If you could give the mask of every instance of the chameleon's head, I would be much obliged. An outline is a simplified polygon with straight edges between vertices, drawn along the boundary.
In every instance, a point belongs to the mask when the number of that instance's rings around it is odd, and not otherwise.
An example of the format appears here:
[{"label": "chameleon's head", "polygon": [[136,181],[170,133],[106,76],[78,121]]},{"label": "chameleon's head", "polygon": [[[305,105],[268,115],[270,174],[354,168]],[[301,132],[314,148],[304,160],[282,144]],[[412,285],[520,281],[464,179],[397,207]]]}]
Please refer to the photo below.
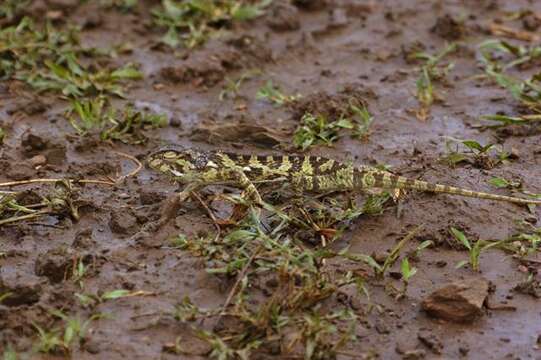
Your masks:
[{"label": "chameleon's head", "polygon": [[192,149],[178,149],[164,148],[166,149],[161,149],[151,154],[147,157],[147,164],[152,169],[165,174],[180,182],[192,181],[198,174],[200,169],[204,168],[208,161],[208,153]]}]

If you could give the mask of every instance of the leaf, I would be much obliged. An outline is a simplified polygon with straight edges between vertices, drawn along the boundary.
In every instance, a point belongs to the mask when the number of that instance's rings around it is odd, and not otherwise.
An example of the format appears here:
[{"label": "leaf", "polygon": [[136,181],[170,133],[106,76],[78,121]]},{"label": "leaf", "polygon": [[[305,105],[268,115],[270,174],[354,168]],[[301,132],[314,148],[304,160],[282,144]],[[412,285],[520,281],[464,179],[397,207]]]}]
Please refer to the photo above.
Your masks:
[{"label": "leaf", "polygon": [[484,147],[477,142],[478,141],[470,140],[466,140],[462,141],[462,143],[469,148],[473,150],[477,150],[481,152],[483,151]]},{"label": "leaf", "polygon": [[139,79],[143,78],[143,73],[138,70],[130,66],[127,66],[116,70],[111,73],[111,77],[115,79]]},{"label": "leaf", "polygon": [[337,127],[348,129],[352,129],[354,128],[354,124],[349,119],[345,118],[341,118],[335,123]]},{"label": "leaf", "polygon": [[498,177],[494,177],[489,180],[489,182],[490,184],[498,188],[505,188],[510,186],[511,185],[506,179]]},{"label": "leaf", "polygon": [[526,122],[523,118],[519,117],[515,117],[503,115],[486,115],[481,117],[483,119],[487,120],[500,122],[505,125],[522,124]]},{"label": "leaf", "polygon": [[122,289],[118,289],[108,292],[104,293],[101,297],[102,300],[111,300],[118,299],[120,298],[129,296],[131,292],[128,290]]},{"label": "leaf", "polygon": [[456,239],[460,241],[468,250],[471,250],[472,248],[470,243],[464,233],[453,227],[451,227],[450,230]]},{"label": "leaf", "polygon": [[371,256],[363,254],[344,254],[344,258],[345,257],[350,260],[363,262],[370,266],[373,269],[377,271],[381,271],[383,269],[382,268]]},{"label": "leaf", "polygon": [[401,265],[401,271],[403,278],[403,279],[406,283],[412,276],[416,274],[417,270],[416,268],[410,268],[409,259],[406,257],[402,260]]},{"label": "leaf", "polygon": [[459,262],[458,262],[455,267],[455,269],[458,269],[468,264],[470,262],[467,260],[463,260]]}]

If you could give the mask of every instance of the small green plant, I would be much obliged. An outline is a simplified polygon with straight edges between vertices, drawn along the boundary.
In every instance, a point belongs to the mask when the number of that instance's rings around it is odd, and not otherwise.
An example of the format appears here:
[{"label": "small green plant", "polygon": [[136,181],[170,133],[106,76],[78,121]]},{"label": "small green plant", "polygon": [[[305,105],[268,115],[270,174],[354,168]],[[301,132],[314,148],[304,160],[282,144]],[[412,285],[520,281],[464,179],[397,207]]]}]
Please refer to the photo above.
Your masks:
[{"label": "small green plant", "polygon": [[[450,166],[455,166],[462,162],[467,162],[478,165],[479,167],[489,169],[506,160],[509,155],[494,144],[481,145],[480,143],[474,140],[463,140],[450,137],[446,137],[446,144],[447,154],[441,158],[442,161]],[[491,151],[494,150],[497,152],[497,157],[491,156]],[[462,151],[458,146],[462,146],[465,151]]]},{"label": "small green plant", "polygon": [[167,116],[162,114],[151,114],[136,110],[129,103],[121,110],[114,108],[105,97],[98,97],[88,100],[74,100],[65,115],[68,119],[70,123],[81,136],[87,135],[94,130],[99,130],[100,136],[102,140],[116,140],[130,144],[137,144],[144,143],[147,139],[143,132],[146,129],[152,129],[166,126],[168,122]]},{"label": "small green plant", "polygon": [[97,64],[86,65],[82,59],[99,55],[94,49],[83,48],[79,43],[77,30],[73,28],[66,30],[59,31],[49,24],[42,26],[38,26],[29,18],[23,18],[19,24],[0,30],[0,60],[0,79],[17,79],[25,82],[34,89],[40,92],[50,92],[58,94],[63,97],[76,98],[87,96],[95,96],[101,94],[111,94],[123,97],[123,81],[127,80],[140,79],[143,75],[134,66],[129,64],[121,68],[111,69],[102,68]]},{"label": "small green plant", "polygon": [[230,78],[226,77],[225,81],[225,85],[219,95],[219,101],[223,101],[228,98],[237,98],[238,94],[243,83],[247,80],[251,79],[255,76],[261,74],[261,71],[256,69],[256,70],[247,71],[243,73],[240,77],[234,80]]},{"label": "small green plant", "polygon": [[516,188],[520,188],[521,186],[521,182],[511,181],[501,177],[493,177],[487,182],[492,185],[498,188],[512,188],[510,189]]},{"label": "small green plant", "polygon": [[21,359],[15,350],[11,348],[12,347],[8,345],[8,347],[4,350],[3,355],[3,360],[17,360]]},{"label": "small green plant", "polygon": [[106,7],[110,8],[113,7],[120,10],[124,12],[128,12],[131,11],[136,8],[138,4],[138,0],[100,0],[100,5]]},{"label": "small green plant", "polygon": [[424,120],[428,117],[431,106],[437,98],[437,96],[434,92],[434,88],[433,83],[436,81],[441,81],[445,79],[447,75],[455,65],[452,63],[441,65],[440,64],[444,57],[457,50],[457,44],[452,43],[435,55],[432,55],[425,52],[420,52],[415,54],[415,58],[424,62],[420,69],[420,74],[416,83],[417,91],[416,96],[420,104],[420,107],[417,112],[417,116],[420,120]]},{"label": "small green plant", "polygon": [[399,241],[391,251],[389,255],[386,258],[383,265],[377,274],[378,277],[383,278],[385,273],[396,261],[399,257],[401,251],[408,241],[409,241],[423,228],[422,224],[411,231]]},{"label": "small green plant", "polygon": [[414,276],[417,272],[416,268],[410,266],[409,261],[407,257],[404,257],[401,263],[401,272],[403,285],[403,289],[402,293],[404,294],[406,293],[410,278]]},{"label": "small green plant", "polygon": [[59,330],[58,329],[52,330],[47,330],[42,328],[36,324],[34,325],[38,333],[38,343],[35,345],[36,351],[44,353],[51,353],[61,351],[65,351],[66,349]]},{"label": "small green plant", "polygon": [[350,102],[349,107],[339,116],[333,118],[324,114],[313,114],[308,112],[303,115],[298,126],[293,135],[293,142],[296,147],[305,150],[312,146],[320,144],[328,146],[335,142],[345,133],[349,133],[351,137],[359,139],[365,139],[369,134],[369,129],[375,118],[370,113],[364,103],[358,106]]},{"label": "small green plant", "polygon": [[115,289],[117,290],[108,291],[98,295],[85,293],[87,294],[76,293],[75,295],[83,307],[94,307],[97,305],[109,300],[114,300],[126,297],[130,297],[148,294],[141,291],[131,291],[124,289]]},{"label": "small green plant", "polygon": [[259,100],[267,100],[277,106],[282,106],[293,102],[299,99],[301,96],[300,94],[294,95],[284,95],[280,90],[280,89],[273,84],[272,80],[268,80],[265,85],[258,90],[256,97]]},{"label": "small green plant", "polygon": [[84,288],[84,284],[83,279],[85,276],[87,272],[87,268],[84,263],[82,257],[80,257],[77,262],[77,265],[73,268],[72,273],[72,277],[73,281],[77,283],[82,290]]},{"label": "small green plant", "polygon": [[236,0],[162,0],[160,9],[156,9],[152,11],[155,23],[168,29],[162,40],[163,43],[173,48],[183,45],[188,48],[192,48],[204,43],[219,30],[231,24],[236,21],[243,21],[253,19],[263,14],[265,8],[270,4],[271,0],[264,0],[254,3]]},{"label": "small green plant", "polygon": [[432,240],[426,240],[422,242],[422,243],[418,245],[413,254],[416,258],[419,258],[423,250],[435,244],[434,243]]},{"label": "small green plant", "polygon": [[24,8],[31,4],[32,0],[4,0],[0,5],[0,19],[6,19],[10,21],[14,20],[21,12]]},{"label": "small green plant", "polygon": [[[537,46],[528,48],[522,47],[515,47],[509,43],[497,40],[485,43],[481,45],[481,60],[485,72],[485,76],[491,79],[501,87],[506,89],[511,95],[520,105],[522,109],[527,109],[529,113],[523,110],[521,115],[510,115],[494,114],[482,116],[482,119],[493,121],[498,123],[495,127],[514,125],[528,125],[535,124],[541,120],[541,73],[535,73],[530,77],[526,79],[519,79],[504,72],[514,66],[525,64],[537,59],[541,56],[541,47]],[[503,65],[492,59],[492,53],[493,51],[511,54],[517,58],[515,60]]]},{"label": "small green plant", "polygon": [[[499,39],[490,39],[478,45],[482,56],[481,60],[484,64],[499,72],[504,72],[514,67],[525,65],[541,58],[541,46],[537,45],[526,46],[518,45],[514,45],[507,41]],[[497,59],[501,58],[501,54],[511,56],[512,60],[504,64],[499,63]]]},{"label": "small green plant", "polygon": [[36,347],[38,352],[51,353],[61,351],[70,353],[75,343],[79,344],[84,340],[88,328],[91,322],[102,317],[102,314],[95,314],[88,319],[83,321],[79,316],[71,317],[66,315],[58,310],[54,310],[50,313],[64,321],[63,327],[51,330],[46,330],[36,324],[34,326],[38,332],[39,341]]},{"label": "small green plant", "polygon": [[467,264],[471,264],[472,270],[476,271],[480,271],[480,264],[479,262],[481,253],[484,251],[496,246],[498,246],[503,242],[499,241],[491,242],[488,241],[478,240],[474,243],[469,240],[464,233],[457,229],[451,226],[450,230],[452,235],[468,250],[469,254],[469,260],[464,260],[459,262],[456,266],[456,268],[460,268]]},{"label": "small green plant", "polygon": [[339,121],[329,122],[327,118],[323,115],[315,116],[309,113],[302,115],[301,124],[296,130],[293,137],[293,142],[296,147],[302,149],[303,151],[316,144],[323,144],[329,146],[339,138],[339,130],[351,128],[351,125],[349,121]]},{"label": "small green plant", "polygon": [[352,104],[351,103],[350,107],[352,114],[352,136],[356,138],[366,138],[369,133],[369,129],[374,120],[374,118],[365,106],[358,107]]}]

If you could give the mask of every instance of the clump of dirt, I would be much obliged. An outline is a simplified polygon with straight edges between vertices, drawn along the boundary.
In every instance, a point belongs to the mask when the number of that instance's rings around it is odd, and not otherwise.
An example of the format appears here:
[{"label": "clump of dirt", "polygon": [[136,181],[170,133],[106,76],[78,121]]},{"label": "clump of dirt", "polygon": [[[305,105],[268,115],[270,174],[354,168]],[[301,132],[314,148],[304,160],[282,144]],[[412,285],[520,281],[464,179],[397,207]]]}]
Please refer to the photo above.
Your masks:
[{"label": "clump of dirt", "polygon": [[376,100],[377,96],[372,90],[358,84],[351,84],[345,86],[335,94],[324,92],[317,92],[304,97],[292,103],[290,106],[294,119],[300,120],[304,114],[309,113],[316,116],[320,115],[333,120],[351,116],[353,113],[352,106],[359,108],[368,107],[369,102]]},{"label": "clump of dirt", "polygon": [[177,83],[190,83],[196,86],[203,86],[210,87],[223,80],[229,72],[243,68],[258,66],[272,60],[272,55],[271,51],[263,45],[261,41],[254,37],[248,36],[242,36],[237,38],[233,38],[226,41],[218,41],[212,42],[207,45],[211,50],[209,51],[196,51],[191,54],[187,54],[187,58],[178,61],[176,65],[163,67],[160,71],[160,77],[165,81]]},{"label": "clump of dirt", "polygon": [[278,145],[286,143],[289,138],[287,134],[281,131],[259,125],[252,124],[253,122],[246,119],[241,119],[237,121],[229,118],[226,124],[200,124],[194,129],[191,135],[192,140],[200,142],[206,142],[210,144],[225,143],[232,143],[251,144],[260,147],[272,148]]},{"label": "clump of dirt", "polygon": [[455,41],[463,38],[466,34],[466,29],[463,23],[458,21],[450,15],[448,13],[442,17],[439,17],[436,21],[435,25],[431,29],[432,32],[437,35],[444,39],[451,41]]}]

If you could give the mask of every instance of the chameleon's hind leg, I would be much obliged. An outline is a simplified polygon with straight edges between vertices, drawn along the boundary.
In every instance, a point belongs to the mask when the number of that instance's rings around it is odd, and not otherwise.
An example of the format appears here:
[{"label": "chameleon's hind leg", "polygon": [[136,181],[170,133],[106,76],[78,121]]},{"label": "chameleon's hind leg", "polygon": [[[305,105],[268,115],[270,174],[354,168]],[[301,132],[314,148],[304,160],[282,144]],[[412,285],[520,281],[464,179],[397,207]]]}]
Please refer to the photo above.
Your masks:
[{"label": "chameleon's hind leg", "polygon": [[[241,198],[249,201],[255,203],[258,215],[260,212],[260,208],[264,203],[262,198],[259,192],[255,186],[252,182],[241,169],[235,168],[231,170],[230,176],[233,180],[239,187],[243,189],[241,194]],[[241,204],[235,204],[234,210],[229,222],[235,222],[243,218],[246,213],[246,207]]]}]

